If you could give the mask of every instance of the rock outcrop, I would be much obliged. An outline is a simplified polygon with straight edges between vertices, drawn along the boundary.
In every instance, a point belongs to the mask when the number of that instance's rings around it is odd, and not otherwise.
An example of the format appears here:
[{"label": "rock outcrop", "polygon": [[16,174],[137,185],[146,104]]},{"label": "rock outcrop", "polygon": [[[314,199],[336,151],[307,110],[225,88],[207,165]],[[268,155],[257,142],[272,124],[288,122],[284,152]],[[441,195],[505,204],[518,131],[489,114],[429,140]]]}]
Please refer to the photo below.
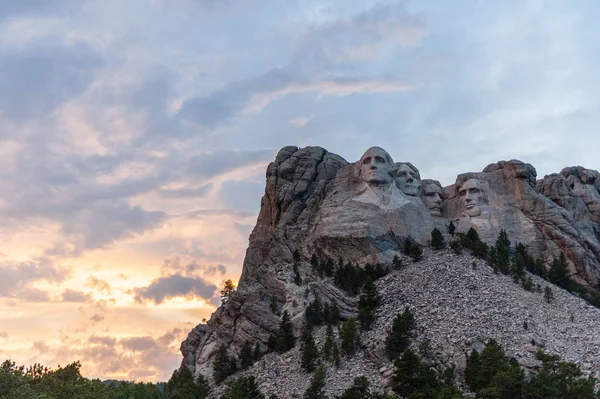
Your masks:
[{"label": "rock outcrop", "polygon": [[[359,161],[352,163],[319,147],[284,147],[268,167],[266,188],[256,226],[251,235],[238,288],[216,311],[208,322],[195,328],[181,347],[184,357],[182,365],[191,368],[196,374],[211,375],[213,353],[219,345],[225,344],[236,354],[246,340],[257,342],[264,353],[270,335],[276,333],[282,312],[287,310],[298,332],[302,324],[305,307],[316,297],[325,303],[337,302],[343,319],[356,315],[357,298],[349,296],[334,285],[331,279],[318,278],[310,263],[311,255],[360,264],[380,262],[390,264],[393,258],[401,255],[404,238],[411,236],[422,245],[426,245],[433,227],[443,228],[452,219],[463,233],[473,226],[485,241],[493,243],[501,230],[506,230],[511,241],[525,243],[532,254],[548,261],[562,253],[567,256],[574,280],[594,288],[600,279],[600,180],[598,172],[579,167],[569,168],[537,181],[534,166],[515,160],[490,164],[482,172],[460,174],[453,185],[444,188],[435,180],[421,180],[417,170],[409,163],[395,163],[386,151],[377,147],[370,148]],[[377,349],[371,349],[369,357],[377,365]],[[399,167],[404,167],[406,173],[400,178]],[[419,191],[407,189],[409,182]],[[409,169],[416,172],[413,178],[407,173]]]}]

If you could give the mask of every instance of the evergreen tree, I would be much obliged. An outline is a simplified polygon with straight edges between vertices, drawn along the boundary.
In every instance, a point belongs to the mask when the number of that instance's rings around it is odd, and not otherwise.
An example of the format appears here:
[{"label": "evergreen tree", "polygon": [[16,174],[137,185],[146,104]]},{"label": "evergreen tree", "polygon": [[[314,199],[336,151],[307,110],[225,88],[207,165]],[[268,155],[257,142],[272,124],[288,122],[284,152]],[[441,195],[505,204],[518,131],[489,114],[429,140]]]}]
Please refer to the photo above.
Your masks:
[{"label": "evergreen tree", "polygon": [[314,371],[316,367],[319,356],[319,353],[310,330],[305,330],[303,333],[303,338],[300,350],[301,354],[301,366],[305,371],[310,372]]},{"label": "evergreen tree", "polygon": [[260,345],[256,342],[254,347],[253,354],[253,361],[255,361],[259,360],[262,354],[261,353]]},{"label": "evergreen tree", "polygon": [[167,399],[202,399],[207,397],[210,391],[210,387],[205,378],[201,376],[196,380],[195,380],[191,371],[187,367],[183,367],[174,371],[169,381],[165,385],[164,392]]},{"label": "evergreen tree", "polygon": [[431,247],[437,250],[444,249],[445,245],[444,239],[442,233],[436,228],[434,228],[431,233]]},{"label": "evergreen tree", "polygon": [[321,278],[323,275],[324,270],[320,267],[321,265],[321,261],[320,263],[316,255],[316,254],[313,253],[311,257],[311,258],[310,262],[313,269]]},{"label": "evergreen tree", "polygon": [[300,261],[300,254],[298,250],[293,251],[293,264],[294,278],[294,282],[297,286],[302,284],[302,279],[298,268]]},{"label": "evergreen tree", "polygon": [[326,336],[322,351],[322,352],[324,359],[330,361],[332,358],[332,351],[334,343],[333,330],[332,326],[328,324],[326,332]]},{"label": "evergreen tree", "polygon": [[388,333],[385,343],[386,347],[386,352],[390,359],[394,359],[402,353],[408,346],[409,341],[408,339],[410,330],[412,329],[414,322],[414,317],[409,308],[405,308],[403,313],[398,313],[394,319],[392,327]]},{"label": "evergreen tree", "polygon": [[334,299],[331,306],[330,319],[328,320],[328,324],[337,324],[341,317],[339,308],[336,301]]},{"label": "evergreen tree", "polygon": [[470,389],[475,392],[482,388],[481,387],[478,377],[479,370],[481,369],[481,363],[480,359],[479,354],[474,348],[467,360],[467,366],[465,372],[465,381]]},{"label": "evergreen tree", "polygon": [[462,243],[460,239],[456,238],[457,239],[452,239],[450,243],[450,247],[456,254],[460,254],[462,251],[463,247]]},{"label": "evergreen tree", "polygon": [[546,286],[544,290],[544,298],[547,303],[551,303],[554,299],[554,296],[551,288],[549,287],[551,286]]},{"label": "evergreen tree", "polygon": [[253,349],[252,345],[250,341],[246,340],[243,344],[241,349],[239,358],[240,356],[241,367],[242,369],[246,369],[252,365],[254,361],[253,350]]},{"label": "evergreen tree", "polygon": [[548,272],[548,277],[549,281],[560,287],[567,289],[569,288],[569,275],[568,263],[564,254],[562,251],[559,257],[554,259]]},{"label": "evergreen tree", "polygon": [[270,308],[275,315],[277,312],[278,307],[277,300],[276,296],[272,295],[271,297],[270,304]]},{"label": "evergreen tree", "polygon": [[232,292],[233,292],[235,288],[233,282],[229,278],[224,284],[224,286],[222,290],[221,289],[221,294],[222,302],[225,303],[227,302],[231,293]]},{"label": "evergreen tree", "polygon": [[395,255],[392,261],[392,266],[396,269],[400,269],[402,265],[402,262],[400,258],[396,255]]},{"label": "evergreen tree", "polygon": [[497,239],[495,245],[497,260],[497,265],[499,270],[504,274],[508,274],[510,270],[509,268],[510,264],[510,241],[507,234],[505,230],[501,230]]},{"label": "evergreen tree", "polygon": [[375,284],[368,276],[363,287],[363,293],[359,300],[358,311],[358,315],[357,317],[363,331],[370,329],[375,317],[375,310],[379,304],[380,298],[377,288]]},{"label": "evergreen tree", "polygon": [[248,376],[244,377],[241,377],[229,382],[228,382],[226,391],[222,397],[222,399],[265,399],[265,396],[260,391],[254,377],[252,376]]},{"label": "evergreen tree", "polygon": [[363,376],[354,378],[353,385],[344,391],[341,396],[337,396],[337,399],[369,399],[373,396],[370,393],[369,388],[370,384],[367,378]]},{"label": "evergreen tree", "polygon": [[407,255],[411,257],[415,261],[420,261],[422,258],[422,250],[418,243],[416,243],[413,237],[409,235],[405,238],[403,252]]},{"label": "evergreen tree", "polygon": [[286,309],[283,313],[282,318],[280,322],[275,349],[279,352],[285,352],[293,348],[295,344],[295,338],[293,332],[293,327],[290,320],[289,314]]},{"label": "evergreen tree", "polygon": [[325,382],[326,376],[326,371],[323,365],[322,365],[317,368],[309,386],[303,395],[303,399],[328,399],[324,391]]},{"label": "evergreen tree", "polygon": [[[403,397],[410,398],[416,397],[421,398],[435,398],[440,385],[436,378],[434,371],[428,366],[420,361],[417,355],[412,350],[406,350],[401,357],[395,361],[396,371],[393,378],[392,389]],[[417,393],[421,396],[411,396]]]},{"label": "evergreen tree", "polygon": [[215,358],[213,362],[213,378],[216,384],[218,385],[230,375],[233,373],[231,365],[231,360],[227,352],[227,347],[224,343],[219,346]]},{"label": "evergreen tree", "polygon": [[453,237],[455,233],[456,229],[456,227],[452,221],[450,221],[449,225],[447,227],[448,233]]},{"label": "evergreen tree", "polygon": [[333,362],[336,368],[338,368],[340,365],[341,361],[341,357],[339,348],[336,342],[334,342],[333,345],[332,354]]},{"label": "evergreen tree", "polygon": [[360,339],[355,319],[351,318],[344,322],[340,328],[341,350],[344,355],[349,357],[353,355],[356,351],[360,342]]}]

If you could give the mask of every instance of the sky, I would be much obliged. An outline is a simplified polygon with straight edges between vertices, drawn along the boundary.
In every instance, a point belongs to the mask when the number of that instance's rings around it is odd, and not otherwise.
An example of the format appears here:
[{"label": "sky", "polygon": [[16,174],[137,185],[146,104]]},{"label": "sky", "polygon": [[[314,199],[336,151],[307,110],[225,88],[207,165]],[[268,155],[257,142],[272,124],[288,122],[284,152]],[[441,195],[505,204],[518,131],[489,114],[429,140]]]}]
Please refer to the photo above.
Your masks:
[{"label": "sky", "polygon": [[166,381],[182,359],[178,347],[190,329],[214,312],[225,279],[238,280],[250,232],[255,224],[265,183],[265,169],[281,147],[319,145],[353,162],[371,145],[387,148],[395,161],[411,161],[423,176],[451,185],[459,173],[481,171],[487,164],[517,158],[535,165],[539,178],[575,164],[600,170],[600,92],[597,71],[600,67],[599,2],[590,1],[482,0],[359,1],[337,0],[0,0],[0,358],[23,364],[41,363],[53,367],[80,360],[84,376],[149,381]]}]

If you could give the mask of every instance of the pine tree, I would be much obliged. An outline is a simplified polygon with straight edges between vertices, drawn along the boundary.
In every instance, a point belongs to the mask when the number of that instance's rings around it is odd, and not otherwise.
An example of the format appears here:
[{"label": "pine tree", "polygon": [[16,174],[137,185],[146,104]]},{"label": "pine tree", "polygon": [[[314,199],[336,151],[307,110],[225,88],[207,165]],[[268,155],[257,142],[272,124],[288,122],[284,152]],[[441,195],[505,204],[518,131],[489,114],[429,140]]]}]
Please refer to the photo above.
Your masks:
[{"label": "pine tree", "polygon": [[363,376],[354,378],[353,385],[344,391],[341,396],[339,396],[335,399],[365,399],[373,397],[370,393],[369,388],[370,384],[367,378]]},{"label": "pine tree", "polygon": [[232,374],[231,367],[231,362],[227,352],[227,347],[224,343],[219,346],[215,358],[213,362],[213,378],[216,384],[220,384],[227,377]]},{"label": "pine tree", "polygon": [[227,383],[227,389],[221,399],[265,399],[265,396],[260,391],[254,377],[252,376],[247,376],[238,378],[232,381]]},{"label": "pine tree", "polygon": [[246,340],[243,344],[241,349],[239,358],[240,356],[241,367],[242,369],[246,369],[252,365],[254,361],[252,345],[250,341]]},{"label": "pine tree", "polygon": [[277,337],[276,345],[275,349],[279,352],[285,352],[293,348],[295,344],[295,338],[293,332],[293,327],[290,320],[289,314],[286,309],[283,313],[278,332]]},{"label": "pine tree", "polygon": [[548,272],[548,277],[549,281],[563,288],[568,289],[570,280],[569,279],[569,274],[568,263],[564,254],[561,251],[560,257],[554,259]]},{"label": "pine tree", "polygon": [[544,290],[544,298],[547,303],[551,303],[554,299],[554,296],[551,288],[549,287],[551,286],[546,286]]},{"label": "pine tree", "polygon": [[223,303],[227,302],[231,293],[232,292],[233,292],[235,287],[234,286],[233,282],[229,279],[224,283],[224,287],[221,291],[221,296]]},{"label": "pine tree", "polygon": [[467,366],[465,372],[465,381],[469,387],[471,391],[477,392],[481,388],[478,381],[478,374],[481,367],[481,362],[479,356],[479,354],[474,348],[467,360]]},{"label": "pine tree", "polygon": [[431,247],[437,250],[444,249],[445,245],[444,239],[442,233],[436,228],[434,228],[431,233]]},{"label": "pine tree", "polygon": [[341,360],[340,351],[338,346],[336,342],[334,342],[332,352],[333,362],[336,368],[337,368],[340,366]]},{"label": "pine tree", "polygon": [[328,320],[328,324],[332,324],[336,325],[340,319],[341,317],[339,308],[336,301],[334,299],[331,306],[330,319]]},{"label": "pine tree", "polygon": [[363,293],[359,299],[358,312],[358,317],[357,317],[363,331],[370,329],[375,317],[375,310],[379,304],[380,300],[380,297],[376,286],[370,277],[367,278],[363,287]]},{"label": "pine tree", "polygon": [[310,372],[314,371],[316,367],[319,355],[318,350],[314,341],[312,333],[308,330],[303,331],[303,339],[300,350],[301,354],[301,366],[305,371]]},{"label": "pine tree", "polygon": [[298,250],[293,251],[293,264],[294,278],[294,282],[297,286],[302,284],[302,279],[299,270],[298,266],[300,261],[300,254]]},{"label": "pine tree", "polygon": [[396,269],[400,269],[402,265],[402,262],[400,258],[396,255],[395,255],[392,261],[392,266]]},{"label": "pine tree", "polygon": [[[210,392],[210,386],[204,377],[202,376],[195,380],[191,371],[186,367],[184,367],[174,371],[169,381],[165,384],[164,391],[166,397],[170,399],[181,398],[194,398],[203,399],[207,397]],[[0,387],[0,397],[3,392],[1,385]]]},{"label": "pine tree", "polygon": [[309,386],[303,395],[303,399],[328,399],[324,391],[325,382],[326,376],[326,372],[323,364],[317,368]]},{"label": "pine tree", "polygon": [[504,274],[509,274],[510,258],[510,247],[511,243],[505,230],[501,230],[495,244],[497,261],[498,269]]},{"label": "pine tree", "polygon": [[323,274],[323,270],[320,266],[321,264],[318,259],[316,255],[316,254],[313,253],[311,257],[311,258],[310,262],[313,269],[321,278]]},{"label": "pine tree", "polygon": [[333,333],[333,329],[331,325],[327,326],[326,334],[326,338],[323,346],[322,353],[325,360],[330,361],[332,357],[332,351],[334,343]]},{"label": "pine tree", "polygon": [[353,355],[356,351],[358,347],[360,338],[359,335],[355,320],[353,317],[344,322],[340,328],[341,350],[344,355],[349,357]]},{"label": "pine tree", "polygon": [[254,346],[253,355],[253,361],[255,361],[259,360],[262,354],[261,351],[260,346],[257,341]]},{"label": "pine tree", "polygon": [[385,341],[386,347],[386,351],[390,359],[394,359],[402,353],[408,346],[409,341],[408,339],[410,330],[412,329],[414,322],[414,317],[409,308],[406,308],[402,314],[398,313],[394,319],[392,326]]},{"label": "pine tree", "polygon": [[[420,361],[417,355],[412,350],[406,350],[401,357],[395,361],[396,372],[393,378],[392,389],[403,397],[435,398],[440,385],[436,378],[435,373],[430,367]],[[414,394],[419,394],[422,396],[411,396]]]},{"label": "pine tree", "polygon": [[450,221],[449,225],[447,227],[448,233],[453,237],[455,233],[456,229],[456,227],[452,221]]}]

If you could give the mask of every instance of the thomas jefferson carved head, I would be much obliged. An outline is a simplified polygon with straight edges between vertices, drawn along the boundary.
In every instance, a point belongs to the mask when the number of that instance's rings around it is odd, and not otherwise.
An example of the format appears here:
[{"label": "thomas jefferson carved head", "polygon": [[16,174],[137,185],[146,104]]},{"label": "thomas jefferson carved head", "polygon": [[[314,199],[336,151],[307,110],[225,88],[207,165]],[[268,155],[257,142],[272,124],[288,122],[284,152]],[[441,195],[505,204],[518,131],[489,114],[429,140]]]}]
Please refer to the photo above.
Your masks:
[{"label": "thomas jefferson carved head", "polygon": [[422,190],[421,197],[423,201],[429,210],[431,215],[435,217],[442,217],[443,190],[440,183],[435,180],[426,179],[421,182],[422,186]]},{"label": "thomas jefferson carved head", "polygon": [[459,188],[459,196],[462,206],[463,212],[470,217],[475,217],[481,215],[482,209],[487,205],[488,201],[486,193],[484,190],[485,183],[477,179],[469,179]]},{"label": "thomas jefferson carved head", "polygon": [[395,172],[395,165],[390,155],[386,151],[379,147],[370,147],[363,155],[357,164],[356,173],[359,178],[370,185],[383,185],[391,183]]},{"label": "thomas jefferson carved head", "polygon": [[398,168],[397,173],[397,181],[398,187],[405,195],[414,196],[418,196],[421,189],[421,180],[420,175],[418,169],[408,162],[399,162],[395,164]]}]

